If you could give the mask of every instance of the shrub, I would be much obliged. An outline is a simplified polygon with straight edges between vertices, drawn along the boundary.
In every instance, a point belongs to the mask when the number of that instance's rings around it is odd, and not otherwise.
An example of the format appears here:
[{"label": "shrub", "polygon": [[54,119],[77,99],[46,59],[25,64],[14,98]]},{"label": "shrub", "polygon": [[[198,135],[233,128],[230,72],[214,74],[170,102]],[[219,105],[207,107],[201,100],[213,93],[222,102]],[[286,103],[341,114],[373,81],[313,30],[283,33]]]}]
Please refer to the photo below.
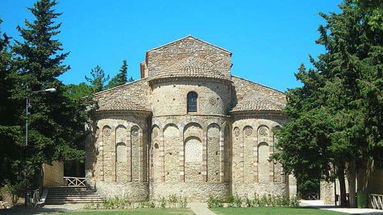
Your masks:
[{"label": "shrub", "polygon": [[244,200],[245,206],[248,207],[254,207],[254,201],[247,196],[244,198]]},{"label": "shrub", "polygon": [[234,197],[234,202],[233,200],[234,207],[239,207],[237,208],[242,207],[242,199],[237,193]]},{"label": "shrub", "polygon": [[289,206],[292,207],[298,207],[299,205],[299,198],[296,196],[292,196],[294,197],[290,197],[289,200]]},{"label": "shrub", "polygon": [[292,197],[290,198],[286,196],[280,195],[273,196],[269,194],[270,195],[264,195],[260,197],[255,193],[252,199],[247,196],[241,198],[238,194],[234,195],[227,196],[229,197],[223,199],[215,196],[210,196],[207,202],[209,208],[224,207],[225,203],[228,207],[296,207],[300,204],[297,197]]},{"label": "shrub", "polygon": [[187,200],[186,196],[185,198],[184,196],[182,199],[181,197],[180,206],[182,208],[186,208],[188,203]]},{"label": "shrub", "polygon": [[207,203],[209,208],[216,208],[223,207],[223,203],[222,199],[216,196],[209,196]]},{"label": "shrub", "polygon": [[18,203],[19,197],[22,197],[24,194],[24,188],[21,183],[16,184],[12,184],[7,182],[8,183],[4,186],[0,188],[0,197],[3,201],[4,200],[10,199],[13,207],[14,206]]},{"label": "shrub", "polygon": [[167,201],[164,197],[160,197],[159,202],[160,200],[160,207],[162,208],[166,208],[167,202]]},{"label": "shrub", "polygon": [[186,197],[179,196],[175,195],[171,195],[166,198],[164,197],[159,197],[159,199],[154,201],[154,200],[145,201],[139,202],[132,202],[126,197],[117,197],[105,198],[102,203],[91,203],[86,205],[85,208],[90,209],[124,209],[147,208],[186,208],[188,203]]}]

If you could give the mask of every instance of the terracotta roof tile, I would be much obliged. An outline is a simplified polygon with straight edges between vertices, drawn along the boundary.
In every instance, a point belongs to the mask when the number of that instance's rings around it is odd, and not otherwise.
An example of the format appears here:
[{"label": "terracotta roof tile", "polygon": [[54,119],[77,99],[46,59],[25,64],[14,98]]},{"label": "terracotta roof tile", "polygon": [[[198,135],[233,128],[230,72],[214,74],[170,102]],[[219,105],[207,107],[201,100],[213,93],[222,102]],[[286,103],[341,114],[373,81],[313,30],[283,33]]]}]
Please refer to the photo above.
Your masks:
[{"label": "terracotta roof tile", "polygon": [[285,94],[279,91],[247,80],[233,76],[232,75],[232,79],[235,89],[237,98],[237,102],[233,108],[232,108],[231,112],[244,111],[282,111],[285,106],[286,102],[286,98]]},{"label": "terracotta roof tile", "polygon": [[98,107],[99,107],[97,111],[114,110],[123,110],[146,111],[151,111],[149,102],[148,95],[150,89],[146,80],[142,79],[137,81],[129,83],[107,90],[99,92],[95,94],[95,99],[98,103]]},{"label": "terracotta roof tile", "polygon": [[225,79],[230,80],[230,76],[225,75],[225,73],[218,70],[212,63],[200,58],[191,57],[187,57],[178,61],[172,65],[166,68],[159,71],[151,77],[151,80],[156,79],[175,77],[205,77],[210,78]]}]

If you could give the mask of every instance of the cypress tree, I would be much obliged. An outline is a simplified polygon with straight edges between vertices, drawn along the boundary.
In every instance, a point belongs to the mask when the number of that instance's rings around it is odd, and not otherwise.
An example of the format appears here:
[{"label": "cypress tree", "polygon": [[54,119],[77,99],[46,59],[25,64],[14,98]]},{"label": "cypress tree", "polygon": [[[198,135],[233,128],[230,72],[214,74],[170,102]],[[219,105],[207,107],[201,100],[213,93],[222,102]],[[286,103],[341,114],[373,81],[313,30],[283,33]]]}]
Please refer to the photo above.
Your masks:
[{"label": "cypress tree", "polygon": [[119,73],[118,73],[112,78],[107,87],[109,89],[117,86],[122,85],[126,83],[134,81],[132,77],[130,77],[128,81],[127,77],[128,67],[126,59],[125,61],[124,59],[121,67]]},{"label": "cypress tree", "polygon": [[89,77],[85,76],[85,79],[89,82],[92,89],[93,89],[93,93],[101,91],[105,89],[105,84],[109,79],[109,75],[106,75],[103,69],[98,65],[95,68],[91,69],[91,77]]},{"label": "cypress tree", "polygon": [[[311,58],[314,68],[307,71],[303,67],[296,76],[303,83],[303,87],[287,91],[288,102],[285,112],[290,120],[279,132],[280,140],[277,147],[282,151],[273,156],[282,162],[286,169],[294,172],[298,178],[302,175],[309,174],[309,168],[300,169],[301,164],[314,168],[320,169],[320,175],[328,180],[332,180],[332,176],[338,178],[340,183],[341,205],[346,206],[346,191],[345,174],[348,180],[351,206],[355,206],[355,191],[367,191],[368,177],[361,181],[364,186],[356,188],[356,176],[360,173],[367,176],[366,172],[373,172],[374,164],[380,163],[383,157],[383,125],[382,121],[383,113],[383,74],[383,38],[382,17],[376,14],[382,11],[383,5],[382,1],[372,1],[346,0],[340,5],[341,13],[321,14],[327,24],[319,27],[320,36],[316,43],[324,46],[326,50],[317,60]],[[308,151],[311,156],[304,156]]]}]

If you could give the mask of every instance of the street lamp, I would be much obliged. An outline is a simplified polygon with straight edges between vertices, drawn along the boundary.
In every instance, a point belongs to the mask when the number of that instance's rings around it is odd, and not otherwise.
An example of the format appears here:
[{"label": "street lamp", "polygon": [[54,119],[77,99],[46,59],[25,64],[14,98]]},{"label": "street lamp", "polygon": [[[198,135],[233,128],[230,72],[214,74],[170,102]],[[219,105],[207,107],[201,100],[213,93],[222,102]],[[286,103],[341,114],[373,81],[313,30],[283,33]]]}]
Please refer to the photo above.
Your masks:
[{"label": "street lamp", "polygon": [[[28,145],[28,139],[29,131],[28,124],[29,114],[30,102],[28,94],[27,94],[26,98],[25,109],[26,116],[25,127],[25,147],[29,146]],[[25,200],[25,204],[27,207],[29,199],[29,194],[27,186],[27,175],[26,170],[24,174],[25,184],[25,193],[26,191]],[[47,88],[49,89],[45,89],[36,91],[32,91],[33,94],[36,94],[42,92],[47,92],[52,93],[56,92],[56,88]]]}]

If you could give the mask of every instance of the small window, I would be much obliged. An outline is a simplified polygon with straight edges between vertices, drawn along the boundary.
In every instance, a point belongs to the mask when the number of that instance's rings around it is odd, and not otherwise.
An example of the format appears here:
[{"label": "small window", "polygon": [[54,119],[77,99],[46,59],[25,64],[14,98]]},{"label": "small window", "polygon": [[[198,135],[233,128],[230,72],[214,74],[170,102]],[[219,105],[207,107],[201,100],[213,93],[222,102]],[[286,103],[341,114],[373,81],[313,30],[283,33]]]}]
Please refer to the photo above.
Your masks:
[{"label": "small window", "polygon": [[187,95],[187,112],[197,112],[197,104],[198,94],[195,92],[189,92]]}]

